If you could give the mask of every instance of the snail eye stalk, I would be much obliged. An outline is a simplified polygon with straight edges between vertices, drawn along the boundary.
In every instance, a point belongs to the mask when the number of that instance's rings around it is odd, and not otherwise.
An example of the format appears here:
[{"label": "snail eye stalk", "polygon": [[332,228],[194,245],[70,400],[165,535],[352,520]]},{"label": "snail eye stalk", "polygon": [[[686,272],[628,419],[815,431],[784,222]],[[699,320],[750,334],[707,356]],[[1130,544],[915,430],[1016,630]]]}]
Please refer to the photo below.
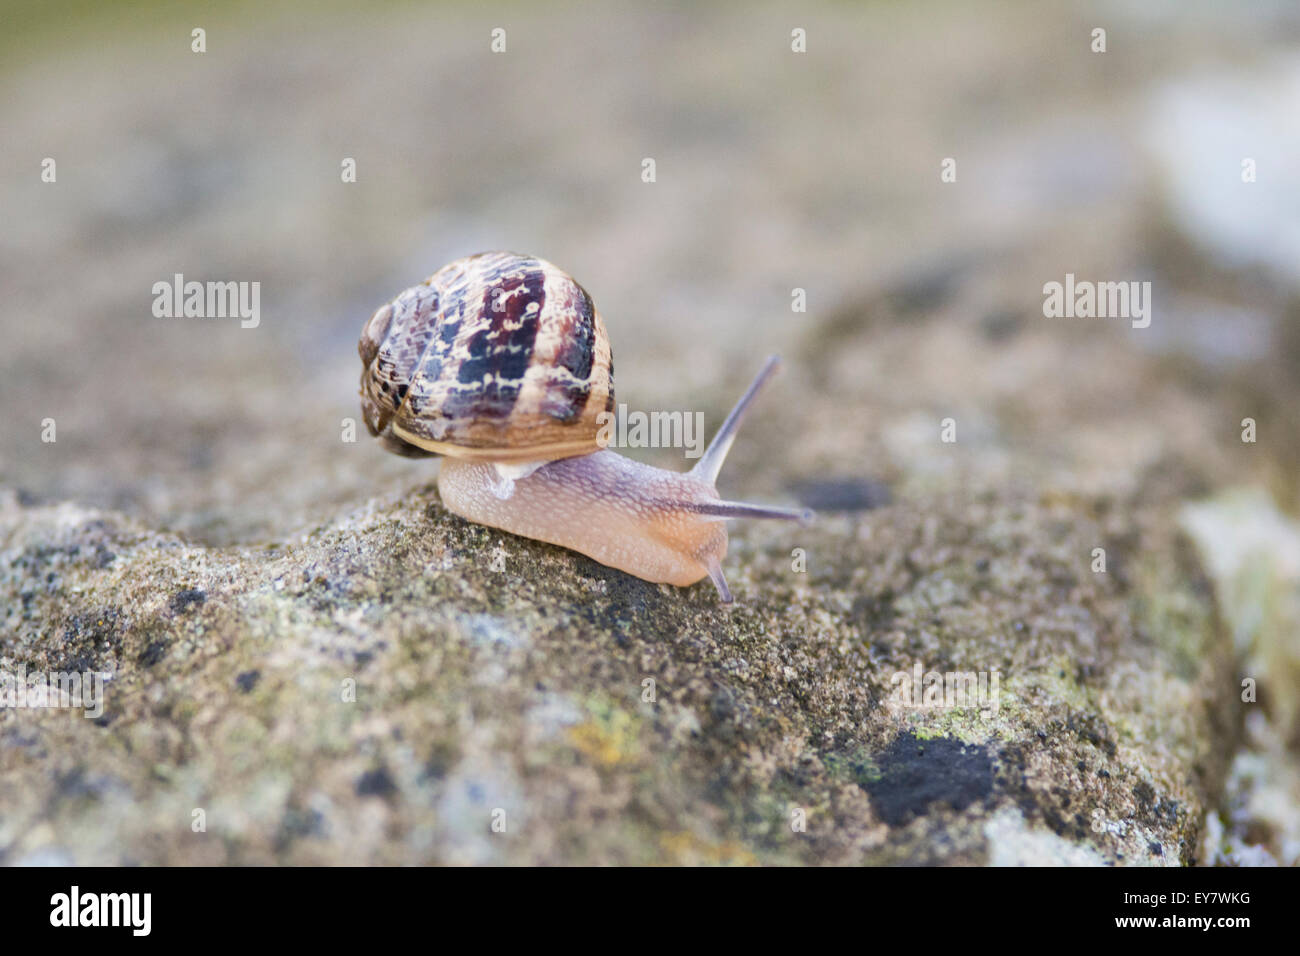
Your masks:
[{"label": "snail eye stalk", "polygon": [[762,368],[732,410],[700,459],[691,470],[691,474],[703,478],[714,485],[727,455],[736,437],[740,425],[750,406],[763,387],[780,368],[779,356],[773,355],[768,357]]}]

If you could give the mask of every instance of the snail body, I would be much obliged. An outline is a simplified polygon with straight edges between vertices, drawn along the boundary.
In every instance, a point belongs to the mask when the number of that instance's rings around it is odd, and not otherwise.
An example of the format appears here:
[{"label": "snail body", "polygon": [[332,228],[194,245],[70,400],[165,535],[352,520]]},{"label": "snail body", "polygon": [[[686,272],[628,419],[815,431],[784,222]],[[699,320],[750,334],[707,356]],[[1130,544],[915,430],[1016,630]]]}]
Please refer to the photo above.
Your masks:
[{"label": "snail body", "polygon": [[735,516],[808,520],[812,512],[725,501],[714,484],[745,410],[779,364],[771,357],[694,467],[684,474],[651,467],[601,447],[614,407],[613,361],[604,324],[588,293],[569,276],[545,260],[496,251],[454,261],[375,312],[360,336],[362,413],[369,431],[391,452],[410,457],[445,455],[437,481],[445,507],[468,520],[574,550],[645,580],[687,587],[708,575],[725,603],[733,599],[720,567],[727,548],[726,520]]}]

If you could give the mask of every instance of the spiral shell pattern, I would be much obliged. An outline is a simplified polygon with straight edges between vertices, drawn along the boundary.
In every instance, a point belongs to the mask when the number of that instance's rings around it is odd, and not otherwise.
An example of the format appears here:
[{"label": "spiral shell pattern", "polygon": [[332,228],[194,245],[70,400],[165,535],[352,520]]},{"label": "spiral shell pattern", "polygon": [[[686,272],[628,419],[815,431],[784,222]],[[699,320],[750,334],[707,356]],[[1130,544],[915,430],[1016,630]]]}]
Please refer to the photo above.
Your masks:
[{"label": "spiral shell pattern", "polygon": [[598,414],[614,409],[612,354],[604,324],[588,293],[568,275],[546,260],[504,252],[488,252],[456,260],[377,310],[367,322],[358,345],[363,367],[360,386],[363,416],[370,432],[399,454],[442,454],[471,460],[513,462],[551,460],[597,451]]}]

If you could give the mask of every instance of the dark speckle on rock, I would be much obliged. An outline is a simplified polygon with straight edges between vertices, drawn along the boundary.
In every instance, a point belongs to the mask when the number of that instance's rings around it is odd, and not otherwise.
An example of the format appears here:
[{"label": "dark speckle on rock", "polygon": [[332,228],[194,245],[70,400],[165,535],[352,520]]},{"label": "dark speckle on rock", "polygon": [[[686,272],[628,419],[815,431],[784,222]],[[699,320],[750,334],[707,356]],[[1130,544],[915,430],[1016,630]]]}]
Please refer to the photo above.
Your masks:
[{"label": "dark speckle on rock", "polygon": [[993,761],[985,747],[965,744],[958,740],[945,737],[922,741],[908,731],[896,737],[886,749],[874,758],[879,775],[865,784],[880,819],[892,826],[902,825],[914,817],[926,814],[938,803],[959,811],[988,797],[993,792],[994,778]]},{"label": "dark speckle on rock", "polygon": [[1145,810],[1149,809],[1155,798],[1155,792],[1151,786],[1143,780],[1133,787],[1133,795],[1137,801],[1141,809]]},{"label": "dark speckle on rock", "polygon": [[206,600],[206,593],[200,589],[184,589],[174,595],[170,603],[170,607],[173,612],[178,614],[183,613],[192,606],[203,604]]},{"label": "dark speckle on rock", "polygon": [[959,284],[960,276],[969,269],[969,262],[944,261],[921,264],[899,278],[884,290],[884,301],[901,317],[919,313],[928,315],[950,298]]},{"label": "dark speckle on rock", "polygon": [[261,676],[260,671],[256,670],[250,670],[239,673],[236,678],[236,684],[239,690],[243,693],[248,693],[252,691],[259,681]]},{"label": "dark speckle on rock", "polygon": [[1023,324],[1019,314],[1011,310],[996,310],[985,315],[981,321],[981,329],[986,339],[992,342],[1005,342],[1015,337],[1020,331]]},{"label": "dark speckle on rock", "polygon": [[276,848],[283,852],[296,840],[306,837],[321,836],[325,829],[325,818],[318,810],[304,809],[291,807],[286,810],[276,837]]},{"label": "dark speckle on rock", "polygon": [[364,773],[357,781],[355,789],[358,796],[372,796],[387,797],[396,792],[397,787],[387,769],[381,767]]},{"label": "dark speckle on rock", "polygon": [[723,687],[714,692],[710,700],[710,711],[717,720],[725,722],[731,718],[735,711],[735,702],[732,693]]},{"label": "dark speckle on rock", "polygon": [[891,497],[888,487],[881,482],[866,478],[829,478],[825,479],[811,479],[795,483],[790,489],[803,506],[819,511],[859,511],[880,508],[890,503]]},{"label": "dark speckle on rock", "polygon": [[169,645],[166,639],[158,638],[148,642],[137,657],[137,662],[145,667],[151,667],[158,663],[165,655]]}]

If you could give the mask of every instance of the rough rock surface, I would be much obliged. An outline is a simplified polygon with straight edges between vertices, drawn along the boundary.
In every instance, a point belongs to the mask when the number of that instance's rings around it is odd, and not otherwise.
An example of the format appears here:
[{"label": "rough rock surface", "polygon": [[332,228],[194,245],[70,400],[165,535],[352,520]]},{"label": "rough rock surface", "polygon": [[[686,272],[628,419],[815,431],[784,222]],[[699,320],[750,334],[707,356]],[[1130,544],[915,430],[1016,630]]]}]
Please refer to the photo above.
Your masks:
[{"label": "rough rock surface", "polygon": [[[1129,523],[1071,504],[951,495],[859,516],[834,516],[798,538],[810,563],[807,575],[790,574],[789,532],[756,529],[742,536],[732,558],[741,604],[721,607],[707,583],[683,593],[638,581],[561,550],[502,536],[447,515],[429,488],[379,499],[274,548],[202,549],[112,515],[67,505],[24,508],[11,498],[3,511],[7,657],[40,672],[109,672],[104,716],[12,710],[1,725],[5,861],[63,855],[78,862],[381,862],[740,861],[903,862],[1072,859],[1186,862],[1196,858],[1201,814],[1222,780],[1233,721],[1219,676],[1228,665],[1207,589],[1188,554],[1159,531],[1130,538],[1125,570],[1092,575],[1085,556]],[[889,678],[921,661],[925,670],[1000,672],[998,694],[957,708],[909,709]],[[193,809],[205,810],[206,833],[190,832]],[[495,810],[505,810],[506,833],[492,831]]]}]

